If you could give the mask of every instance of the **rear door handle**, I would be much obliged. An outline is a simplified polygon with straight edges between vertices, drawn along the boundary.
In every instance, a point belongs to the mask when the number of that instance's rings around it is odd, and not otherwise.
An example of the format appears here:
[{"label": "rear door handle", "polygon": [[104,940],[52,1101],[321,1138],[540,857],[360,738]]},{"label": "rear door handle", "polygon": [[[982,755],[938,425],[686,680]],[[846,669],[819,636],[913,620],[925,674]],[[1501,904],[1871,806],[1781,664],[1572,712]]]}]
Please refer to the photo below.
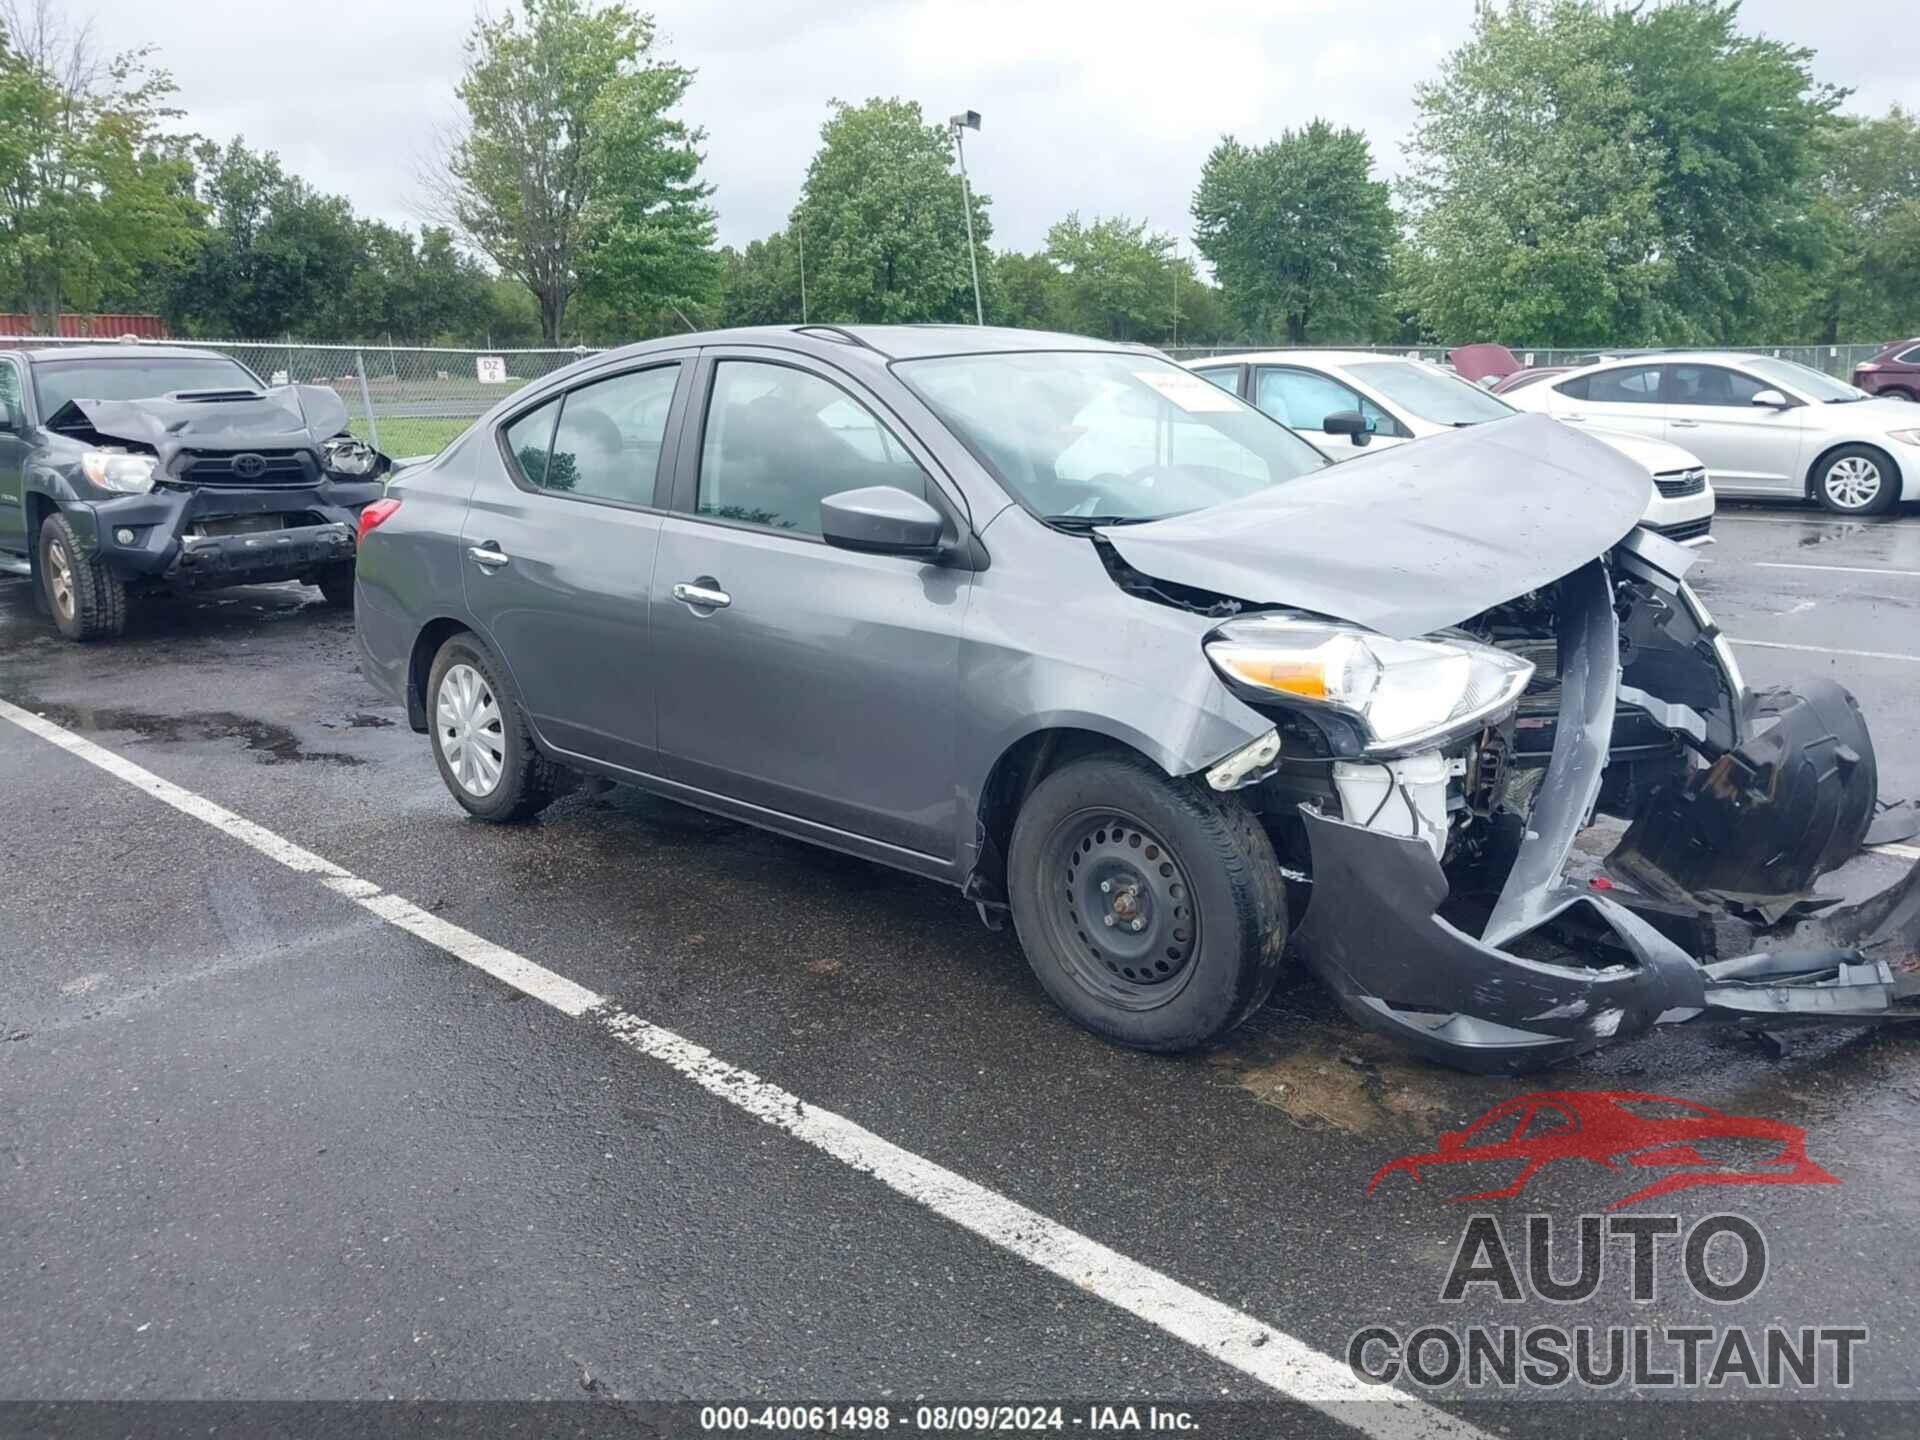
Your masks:
[{"label": "rear door handle", "polygon": [[1567,413],[1558,417],[1569,422],[1583,422],[1588,418],[1582,413]]},{"label": "rear door handle", "polygon": [[488,569],[496,569],[509,563],[510,557],[490,543],[468,547],[468,554],[476,562]]},{"label": "rear door handle", "polygon": [[1674,427],[1679,428],[1700,428],[1701,422],[1684,419],[1676,419],[1671,422]]},{"label": "rear door handle", "polygon": [[720,589],[697,583],[680,582],[674,585],[672,591],[673,598],[696,608],[720,609],[728,607],[732,601],[730,595]]}]

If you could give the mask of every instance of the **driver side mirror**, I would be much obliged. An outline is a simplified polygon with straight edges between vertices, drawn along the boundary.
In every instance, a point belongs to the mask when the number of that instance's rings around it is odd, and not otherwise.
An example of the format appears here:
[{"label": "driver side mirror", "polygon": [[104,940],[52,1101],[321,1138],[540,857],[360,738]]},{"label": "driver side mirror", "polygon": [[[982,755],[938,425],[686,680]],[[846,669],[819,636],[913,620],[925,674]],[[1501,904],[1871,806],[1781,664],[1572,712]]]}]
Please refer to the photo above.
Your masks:
[{"label": "driver side mirror", "polygon": [[1750,405],[1780,410],[1792,408],[1793,403],[1779,390],[1770,388],[1761,390],[1752,395]]},{"label": "driver side mirror", "polygon": [[1372,436],[1372,428],[1362,412],[1350,410],[1329,413],[1323,420],[1323,432],[1329,434],[1347,434],[1355,446],[1364,447],[1370,443]]},{"label": "driver side mirror", "polygon": [[820,501],[821,535],[829,546],[866,553],[904,556],[933,560],[942,554],[945,523],[941,513],[924,499],[891,486],[871,486],[830,495]]}]

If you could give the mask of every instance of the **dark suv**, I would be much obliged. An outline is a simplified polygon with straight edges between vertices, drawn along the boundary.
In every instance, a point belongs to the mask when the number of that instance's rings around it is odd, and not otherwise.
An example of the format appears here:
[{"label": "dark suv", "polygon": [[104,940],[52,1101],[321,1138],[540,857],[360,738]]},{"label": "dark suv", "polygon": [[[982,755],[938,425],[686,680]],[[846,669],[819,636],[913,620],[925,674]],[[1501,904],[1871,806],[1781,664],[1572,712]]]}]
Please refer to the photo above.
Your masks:
[{"label": "dark suv", "polygon": [[268,387],[244,365],[218,353],[174,347],[116,344],[0,352],[0,562],[30,572],[62,635],[79,641],[122,632],[131,598],[152,587],[185,589],[298,580],[319,586],[330,603],[346,606],[352,599],[354,526],[359,510],[381,493],[388,461],[347,434],[347,412],[332,390],[305,386]]},{"label": "dark suv", "polygon": [[1913,401],[1920,400],[1920,336],[1887,344],[1879,353],[1853,368],[1852,383],[1860,389],[1879,396]]}]

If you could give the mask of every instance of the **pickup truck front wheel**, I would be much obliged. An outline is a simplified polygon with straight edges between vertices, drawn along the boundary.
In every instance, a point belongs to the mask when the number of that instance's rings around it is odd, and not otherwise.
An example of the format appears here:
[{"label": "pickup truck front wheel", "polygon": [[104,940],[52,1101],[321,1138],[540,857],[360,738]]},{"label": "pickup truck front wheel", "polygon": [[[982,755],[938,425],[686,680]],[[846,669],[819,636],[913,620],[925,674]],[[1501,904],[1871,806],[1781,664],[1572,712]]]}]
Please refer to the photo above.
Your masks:
[{"label": "pickup truck front wheel", "polygon": [[39,572],[44,595],[59,632],[69,640],[84,641],[123,634],[127,619],[127,587],[97,559],[86,554],[66,516],[57,513],[44,520],[39,535]]},{"label": "pickup truck front wheel", "polygon": [[1286,933],[1286,891],[1270,841],[1256,817],[1237,797],[1215,793],[1194,779],[1171,779],[1141,757],[1116,753],[1090,756],[1063,766],[1036,785],[1016,819],[1009,855],[1010,903],[1016,930],[1033,972],[1052,998],[1079,1024],[1118,1043],[1149,1051],[1174,1052],[1199,1046],[1241,1023],[1266,999],[1278,978]]},{"label": "pickup truck front wheel", "polygon": [[326,605],[337,608],[350,608],[354,602],[355,565],[351,560],[324,566],[315,577],[315,583],[321,591]]}]

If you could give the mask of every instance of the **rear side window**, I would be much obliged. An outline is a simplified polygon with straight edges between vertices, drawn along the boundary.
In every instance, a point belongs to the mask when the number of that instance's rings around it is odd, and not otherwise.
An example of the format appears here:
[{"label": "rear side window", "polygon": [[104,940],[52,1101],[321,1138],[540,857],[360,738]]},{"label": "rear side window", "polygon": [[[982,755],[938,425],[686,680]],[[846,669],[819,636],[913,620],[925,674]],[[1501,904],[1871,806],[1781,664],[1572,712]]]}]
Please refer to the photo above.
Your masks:
[{"label": "rear side window", "polygon": [[1576,400],[1583,400],[1587,398],[1589,376],[1579,376],[1557,384],[1553,388],[1559,393]]},{"label": "rear side window", "polygon": [[1896,363],[1912,365],[1920,364],[1920,346],[1915,346],[1905,350],[1894,357]]},{"label": "rear side window", "polygon": [[838,492],[878,485],[896,488],[926,499],[928,479],[901,443],[871,412],[828,381],[790,366],[740,360],[721,360],[716,367],[702,448],[696,508],[703,515],[812,536],[820,534],[819,501]]},{"label": "rear side window", "polygon": [[559,409],[559,399],[555,398],[522,416],[507,427],[504,433],[508,449],[521,482],[537,489],[544,483],[554,425]]},{"label": "rear side window", "polygon": [[1238,394],[1239,367],[1227,367],[1225,368],[1200,369],[1195,372],[1211,383],[1228,392]]},{"label": "rear side window", "polygon": [[1656,403],[1659,399],[1661,367],[1656,365],[1620,368],[1587,375],[1585,393],[1578,397],[1594,403],[1645,404]]},{"label": "rear side window", "polygon": [[669,412],[680,367],[668,365],[613,377],[566,392],[542,488],[580,497],[651,506]]}]

